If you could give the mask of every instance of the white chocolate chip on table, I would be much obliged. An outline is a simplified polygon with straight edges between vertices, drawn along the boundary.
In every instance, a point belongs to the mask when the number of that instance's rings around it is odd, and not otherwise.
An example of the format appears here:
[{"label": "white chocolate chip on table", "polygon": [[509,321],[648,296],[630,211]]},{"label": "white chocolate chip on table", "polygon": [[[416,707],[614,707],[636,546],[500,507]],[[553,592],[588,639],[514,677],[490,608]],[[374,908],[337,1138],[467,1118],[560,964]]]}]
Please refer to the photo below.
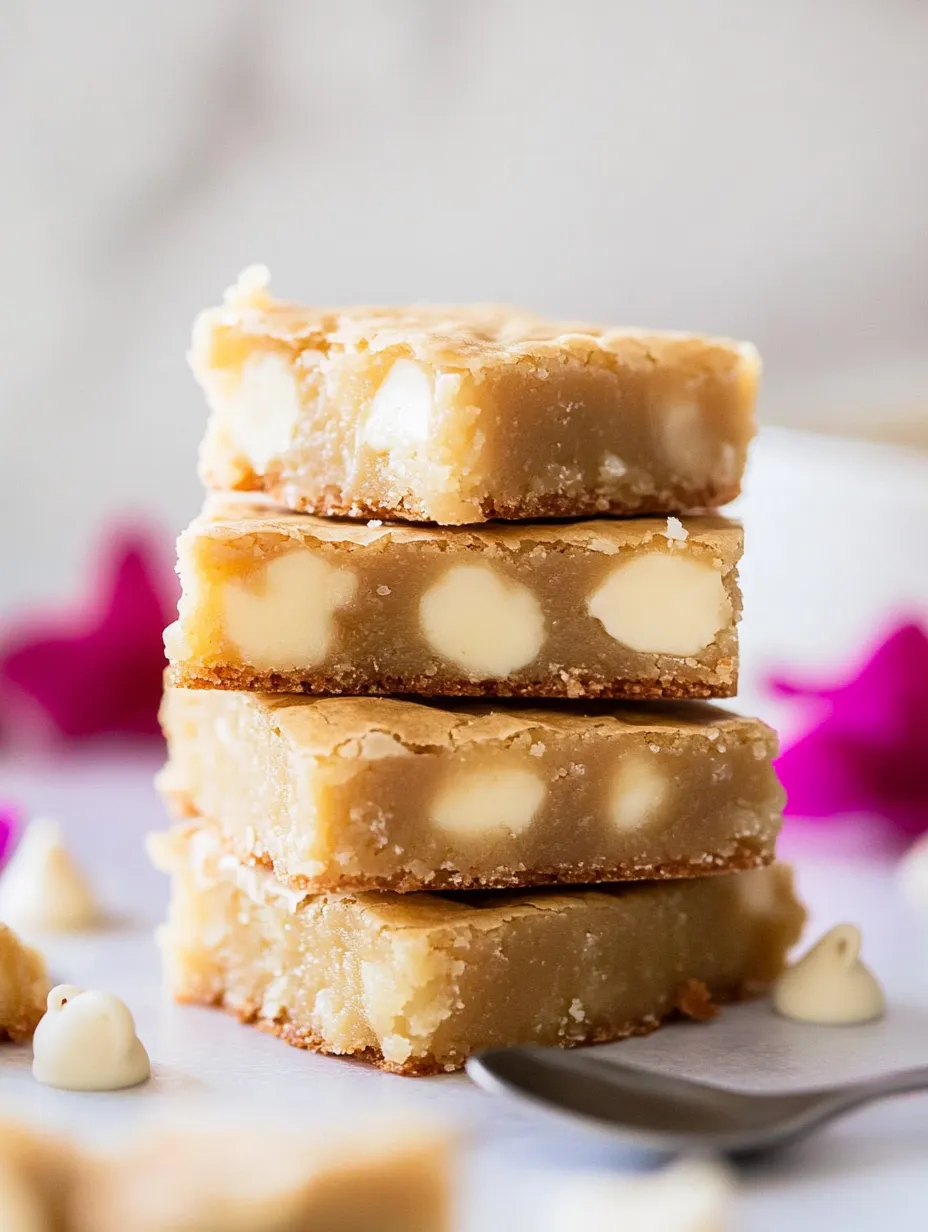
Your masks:
[{"label": "white chocolate chip on table", "polygon": [[88,928],[98,921],[100,912],[92,889],[64,845],[60,829],[55,822],[37,817],[27,827],[0,879],[0,921],[24,932],[66,932]]},{"label": "white chocolate chip on table", "polygon": [[552,1232],[723,1232],[732,1226],[735,1191],[734,1178],[722,1165],[707,1159],[685,1159],[657,1171],[641,1173],[579,1172],[560,1179],[546,1204],[546,1216],[543,1226]]},{"label": "white chocolate chip on table", "polygon": [[39,1023],[33,1039],[33,1075],[38,1082],[56,1088],[84,1091],[111,1091],[138,1085],[150,1077],[150,1064],[147,1052],[137,1036],[133,1017],[127,1006],[113,994],[95,990],[86,991],[71,985],[58,985],[48,995],[46,1014]]},{"label": "white chocolate chip on table", "polygon": [[840,924],[828,932],[795,964],[787,969],[773,988],[773,1004],[778,1014],[800,1021],[825,1025],[849,1025],[867,1023],[883,1016],[885,1009],[884,995],[877,979],[860,959],[861,934],[853,924]]}]

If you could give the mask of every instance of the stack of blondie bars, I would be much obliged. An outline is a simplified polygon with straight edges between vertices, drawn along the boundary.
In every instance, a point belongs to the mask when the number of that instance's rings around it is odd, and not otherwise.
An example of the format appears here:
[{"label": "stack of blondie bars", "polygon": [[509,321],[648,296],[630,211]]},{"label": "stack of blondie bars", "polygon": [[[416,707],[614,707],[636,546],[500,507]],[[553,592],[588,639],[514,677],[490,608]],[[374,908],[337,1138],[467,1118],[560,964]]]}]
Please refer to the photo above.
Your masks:
[{"label": "stack of blondie bars", "polygon": [[179,822],[151,848],[174,882],[162,944],[169,983],[178,999],[220,1005],[300,1046],[360,1057],[399,1073],[455,1070],[478,1048],[524,1042],[577,1045],[645,1032],[676,1011],[708,1017],[716,1004],[761,989],[778,974],[803,919],[786,869],[772,863],[783,798],[772,767],[776,739],[764,724],[692,699],[729,698],[736,690],[741,528],[710,511],[737,495],[750,436],[759,363],[752,347],[722,340],[554,323],[497,307],[316,310],[273,300],[262,269],[253,269],[195,324],[191,362],[212,410],[200,470],[213,496],[179,541],[180,617],[166,635],[171,677],[162,712],[170,758],[159,783]]}]

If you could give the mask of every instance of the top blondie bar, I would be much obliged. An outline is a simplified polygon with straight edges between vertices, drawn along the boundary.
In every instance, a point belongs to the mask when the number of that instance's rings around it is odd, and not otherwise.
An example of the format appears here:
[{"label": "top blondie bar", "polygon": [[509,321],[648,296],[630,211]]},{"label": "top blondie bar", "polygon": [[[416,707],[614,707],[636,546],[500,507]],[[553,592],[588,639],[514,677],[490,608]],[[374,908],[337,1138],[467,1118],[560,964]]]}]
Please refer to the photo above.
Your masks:
[{"label": "top blondie bar", "polygon": [[761,363],[753,345],[728,340],[548,321],[501,306],[308,308],[278,301],[269,294],[267,269],[251,266],[226,294],[223,305],[203,312],[195,322],[190,360],[212,411],[201,453],[201,476],[210,488],[262,491],[290,509],[318,514],[456,525],[488,521],[612,515],[693,513],[726,503],[738,495],[749,441],[754,433],[753,409]]}]

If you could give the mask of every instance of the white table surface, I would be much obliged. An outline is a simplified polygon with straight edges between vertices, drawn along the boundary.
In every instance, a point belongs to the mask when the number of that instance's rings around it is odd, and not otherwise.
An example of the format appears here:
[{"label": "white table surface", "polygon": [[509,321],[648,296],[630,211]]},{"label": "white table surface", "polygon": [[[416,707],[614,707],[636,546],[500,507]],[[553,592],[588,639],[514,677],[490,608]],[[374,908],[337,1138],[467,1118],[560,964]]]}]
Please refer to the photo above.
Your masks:
[{"label": "white table surface", "polygon": [[[144,755],[112,752],[0,762],[0,794],[61,820],[73,849],[90,872],[115,922],[107,930],[43,941],[56,979],[113,990],[129,1002],[154,1063],[154,1079],[144,1088],[116,1094],[78,1094],[42,1088],[30,1078],[30,1048],[0,1047],[0,1113],[105,1141],[163,1120],[285,1118],[314,1125],[422,1113],[465,1130],[472,1144],[465,1173],[462,1226],[480,1232],[536,1226],[548,1192],[568,1170],[634,1166],[635,1160],[618,1144],[480,1093],[463,1075],[404,1080],[353,1062],[303,1053],[215,1011],[173,1005],[161,992],[152,928],[162,915],[167,887],[143,856],[142,835],[165,820],[150,782],[159,755]],[[891,1002],[889,1017],[878,1025],[847,1029],[804,1027],[776,1019],[764,1003],[728,1009],[712,1024],[682,1024],[601,1051],[620,1050],[622,1059],[747,1087],[784,1087],[825,1083],[928,1062],[928,938],[918,938],[897,897],[890,863],[859,853],[837,858],[830,852],[848,846],[837,838],[798,844],[801,889],[813,912],[812,933],[847,917],[864,930],[866,955],[885,983]],[[826,1219],[847,1232],[928,1227],[928,1096],[911,1096],[860,1112],[801,1147],[743,1175],[739,1226],[750,1232],[820,1228]]]}]

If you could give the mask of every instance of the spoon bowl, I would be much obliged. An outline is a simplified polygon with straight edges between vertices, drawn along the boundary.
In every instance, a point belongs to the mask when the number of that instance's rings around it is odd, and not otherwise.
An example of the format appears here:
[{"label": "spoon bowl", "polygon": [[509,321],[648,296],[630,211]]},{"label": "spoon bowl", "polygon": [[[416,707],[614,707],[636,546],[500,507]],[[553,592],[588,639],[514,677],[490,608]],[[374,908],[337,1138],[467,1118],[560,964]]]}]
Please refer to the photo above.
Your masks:
[{"label": "spoon bowl", "polygon": [[470,1059],[466,1071],[477,1084],[490,1092],[508,1095],[618,1133],[631,1144],[658,1150],[712,1152],[735,1156],[745,1156],[788,1146],[839,1116],[876,1099],[928,1088],[928,1066],[858,1083],[824,1089],[778,1093],[743,1092],[602,1060],[593,1055],[531,1046],[486,1051]]}]

